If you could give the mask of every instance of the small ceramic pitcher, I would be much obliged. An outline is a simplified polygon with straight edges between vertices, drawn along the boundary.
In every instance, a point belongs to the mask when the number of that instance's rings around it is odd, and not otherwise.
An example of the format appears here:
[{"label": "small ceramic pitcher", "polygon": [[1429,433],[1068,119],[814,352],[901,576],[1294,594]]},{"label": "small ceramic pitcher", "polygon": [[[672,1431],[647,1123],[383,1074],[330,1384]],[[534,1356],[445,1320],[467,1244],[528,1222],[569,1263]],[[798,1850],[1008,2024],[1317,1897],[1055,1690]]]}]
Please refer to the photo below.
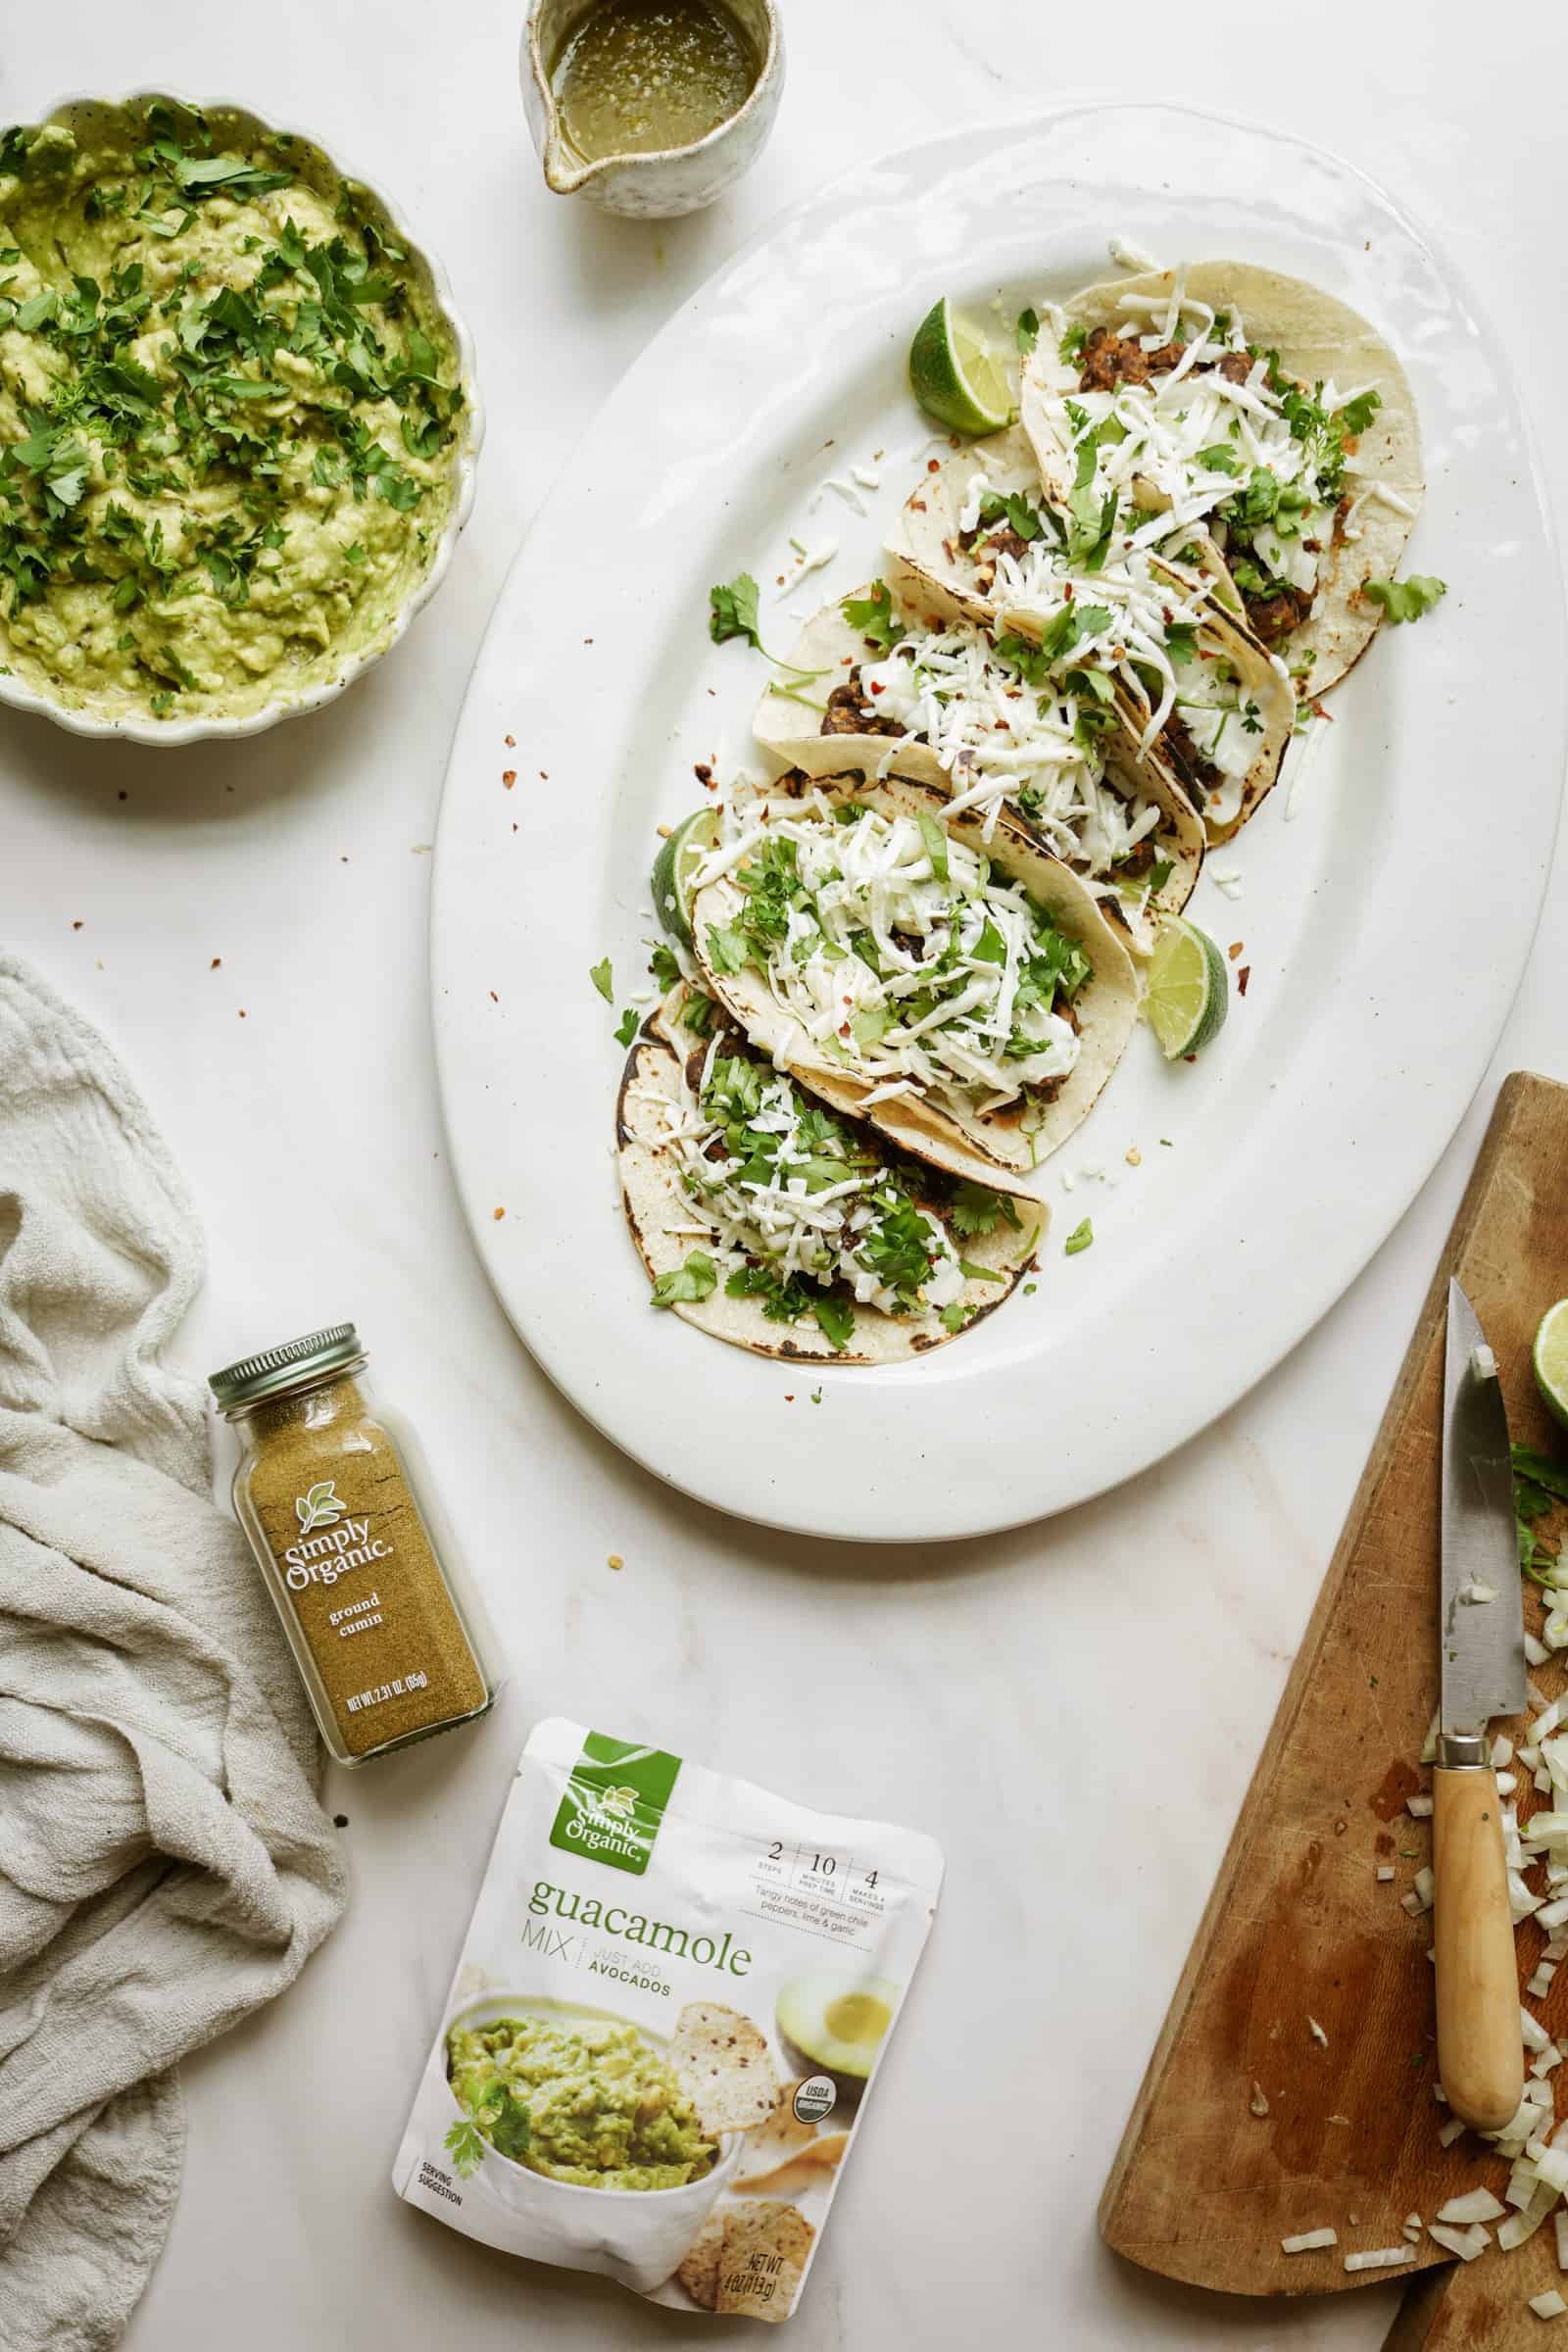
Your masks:
[{"label": "small ceramic pitcher", "polygon": [[631,217],[655,218],[684,215],[710,205],[753,164],[769,135],[782,94],[785,69],[783,31],[776,0],[724,0],[761,61],[756,81],[739,109],[699,140],[682,147],[584,160],[567,141],[551,85],[552,71],[568,37],[596,0],[530,0],[519,58],[524,111],[550,188],[561,195],[582,193],[607,209]]}]

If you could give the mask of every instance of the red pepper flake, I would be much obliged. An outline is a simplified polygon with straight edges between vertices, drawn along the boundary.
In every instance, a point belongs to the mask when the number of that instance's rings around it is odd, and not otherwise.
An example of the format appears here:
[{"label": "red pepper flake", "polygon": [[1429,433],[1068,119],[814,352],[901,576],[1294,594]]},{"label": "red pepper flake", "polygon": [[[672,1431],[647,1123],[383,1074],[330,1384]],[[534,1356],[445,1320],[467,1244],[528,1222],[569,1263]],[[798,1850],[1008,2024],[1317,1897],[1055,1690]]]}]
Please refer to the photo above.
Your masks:
[{"label": "red pepper flake", "polygon": [[211,958],[210,969],[216,969],[220,968],[221,958],[218,956]]},{"label": "red pepper flake", "polygon": [[795,1396],[793,1393],[786,1393],[783,1400],[787,1402],[791,1402],[795,1401]]},{"label": "red pepper flake", "polygon": [[506,1212],[504,1206],[497,1206],[493,1211],[493,1221],[500,1221],[504,1219]]},{"label": "red pepper flake", "polygon": [[1233,962],[1240,956],[1244,949],[1244,943],[1239,941],[1230,944],[1228,951],[1229,957]]},{"label": "red pepper flake", "polygon": [[507,748],[514,748],[515,740],[512,734],[509,733],[504,736],[504,741]]},{"label": "red pepper flake", "polygon": [[706,788],[712,789],[712,771],[710,763],[694,763],[694,774],[699,782]]},{"label": "red pepper flake", "polygon": [[72,927],[74,931],[78,931],[85,926],[82,919],[73,920]]},{"label": "red pepper flake", "polygon": [[1334,713],[1324,709],[1320,700],[1313,700],[1309,706],[1316,716],[1330,723],[1334,722]]},{"label": "red pepper flake", "polygon": [[928,473],[934,474],[940,471],[940,462],[933,458],[928,460],[927,465],[927,469]]},{"label": "red pepper flake", "polygon": [[1238,971],[1238,991],[1241,996],[1246,996],[1250,974],[1250,965],[1244,965]]},{"label": "red pepper flake", "polygon": [[242,1019],[248,1017],[245,1008],[239,1008],[238,1017]]},{"label": "red pepper flake", "polygon": [[851,1035],[851,1026],[849,1022],[841,1023],[838,1034],[843,1038],[849,1038]]},{"label": "red pepper flake", "polygon": [[539,771],[540,780],[545,781],[549,781],[548,771]]},{"label": "red pepper flake", "polygon": [[873,681],[870,685],[870,691],[872,695],[879,695],[885,691],[883,683]]},{"label": "red pepper flake", "polygon": [[516,779],[516,770],[509,768],[502,773],[502,781],[505,788],[510,790],[514,786]]},{"label": "red pepper flake", "polygon": [[499,1003],[499,998],[497,992],[492,989],[489,993],[492,1003]]},{"label": "red pepper flake", "polygon": [[927,512],[926,502],[911,496],[906,503],[910,511],[918,512],[923,514]]}]

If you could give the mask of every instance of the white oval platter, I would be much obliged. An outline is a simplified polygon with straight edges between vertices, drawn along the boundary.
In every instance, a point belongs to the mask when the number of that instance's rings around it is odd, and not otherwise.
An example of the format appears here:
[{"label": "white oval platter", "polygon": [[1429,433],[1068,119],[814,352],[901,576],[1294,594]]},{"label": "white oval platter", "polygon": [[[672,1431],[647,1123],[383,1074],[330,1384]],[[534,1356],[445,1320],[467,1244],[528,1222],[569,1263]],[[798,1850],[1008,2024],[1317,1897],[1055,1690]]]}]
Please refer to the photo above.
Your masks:
[{"label": "white oval platter", "polygon": [[[456,736],[437,840],[432,947],[434,1016],[445,1109],[464,1204],[489,1276],[523,1341],[584,1414],[658,1476],[728,1512],[797,1531],[871,1542],[971,1537],[1063,1509],[1136,1473],[1236,1402],[1326,1311],[1388,1234],[1440,1155],[1481,1078],[1525,963],[1554,837],[1562,762],[1564,649],[1559,579],[1520,405],[1499,345],[1449,270],[1378,188],[1333,157],[1276,135],[1177,110],[1104,107],[942,137],[858,170],[809,201],[719,273],[655,339],[589,428],[521,548],[491,623]],[[1428,499],[1406,560],[1450,583],[1446,602],[1417,627],[1386,628],[1332,701],[1333,723],[1235,843],[1212,857],[1190,911],[1250,974],[1221,1036],[1196,1064],[1165,1066],[1142,1028],[1094,1114],[1047,1167],[1052,1218],[1036,1288],[935,1355],[901,1367],[820,1372],[743,1354],[654,1309],[619,1210],[610,1140],[621,1054],[610,1030],[645,978],[655,832],[704,798],[693,766],[756,766],[747,725],[764,665],[746,646],[708,641],[708,588],[748,569],[762,583],[762,638],[787,647],[798,614],[875,574],[883,531],[934,447],[904,380],[910,332],[938,292],[1009,327],[1018,309],[1107,274],[1112,235],[1166,261],[1238,257],[1307,277],[1347,299],[1388,332],[1414,379],[1427,450]],[[834,562],[781,591],[793,535]],[[612,957],[613,1008],[589,984],[589,966]],[[1063,1240],[1088,1215],[1095,1243],[1067,1258]]]}]

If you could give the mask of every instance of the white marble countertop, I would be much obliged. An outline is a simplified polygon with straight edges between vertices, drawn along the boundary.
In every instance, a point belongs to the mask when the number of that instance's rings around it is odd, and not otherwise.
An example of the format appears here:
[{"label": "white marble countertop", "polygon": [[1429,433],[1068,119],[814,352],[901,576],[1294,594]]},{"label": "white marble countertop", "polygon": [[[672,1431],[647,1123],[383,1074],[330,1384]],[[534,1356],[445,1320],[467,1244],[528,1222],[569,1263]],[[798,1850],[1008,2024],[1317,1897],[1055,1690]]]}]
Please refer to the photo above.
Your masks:
[{"label": "white marble countertop", "polygon": [[[1370,1270],[1294,1357],[1216,1428],[1130,1488],[1054,1523],[985,1544],[893,1555],[757,1533],[669,1494],[592,1434],[520,1352],[478,1273],[447,1181],[429,1046],[424,941],[430,848],[447,742],[481,630],[513,549],[583,420],[646,339],[722,258],[842,164],[967,119],[981,124],[1070,98],[1172,98],[1256,117],[1335,146],[1408,201],[1501,318],[1530,322],[1517,353],[1537,431],[1556,423],[1568,348],[1559,294],[1568,19],[1527,3],[1491,28],[1452,0],[1415,12],[1327,0],[1303,16],[1214,0],[1185,56],[1161,0],[1127,0],[1111,25],[1083,11],[789,0],[790,81],[776,137],[751,179],[707,216],[663,226],[621,225],[545,194],[526,139],[514,77],[518,5],[273,0],[269,12],[77,5],[14,12],[0,56],[0,119],[29,119],[64,90],[170,84],[311,126],[389,188],[447,265],[475,333],[491,419],[476,513],[446,587],[391,661],[325,713],[228,749],[168,754],[94,746],[0,711],[0,932],[118,1041],[204,1206],[212,1270],[181,1348],[195,1370],[344,1312],[360,1319],[383,1385],[420,1427],[505,1636],[514,1680],[487,1725],[329,1787],[355,1875],[349,1917],[289,1996],[186,2067],[191,2125],[184,2190],[168,2249],[126,2341],[130,2352],[270,2352],[278,2344],[370,2352],[434,2336],[473,2348],[741,2343],[746,2328],[654,2311],[598,2282],[519,2266],[436,2229],[393,2199],[386,2174],[525,1727],[546,1711],[638,1732],[812,1801],[909,1821],[943,1839],[951,1867],[936,1934],[792,2339],[803,2352],[1035,2340],[1086,2352],[1139,2346],[1369,2347],[1382,2341],[1396,2288],[1289,2306],[1221,2304],[1137,2275],[1099,2247],[1094,2205],[1502,1073],[1524,1064],[1567,1078],[1568,895],[1559,884],[1492,1072],[1449,1152]],[[1544,460],[1558,517],[1568,510],[1560,433]],[[924,2161],[940,2140],[985,2152],[972,2166]],[[1432,1052],[1441,1051],[1446,974],[1433,974]]]}]

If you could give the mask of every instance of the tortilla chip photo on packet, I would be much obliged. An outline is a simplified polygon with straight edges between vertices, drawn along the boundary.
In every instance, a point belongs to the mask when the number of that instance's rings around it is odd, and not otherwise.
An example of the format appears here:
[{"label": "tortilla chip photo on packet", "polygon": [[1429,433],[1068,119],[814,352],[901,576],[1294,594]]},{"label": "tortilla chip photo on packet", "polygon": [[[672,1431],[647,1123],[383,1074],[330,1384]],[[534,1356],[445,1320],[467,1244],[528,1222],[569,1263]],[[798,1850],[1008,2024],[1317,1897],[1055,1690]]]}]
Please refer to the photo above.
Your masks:
[{"label": "tortilla chip photo on packet", "polygon": [[660,1749],[557,1719],[538,1725],[523,1753],[392,2173],[400,2197],[466,2235],[523,2257],[606,2276],[669,2308],[781,2323],[794,2312],[933,1916],[944,1865],[930,1838],[877,1822],[814,1812]]}]

